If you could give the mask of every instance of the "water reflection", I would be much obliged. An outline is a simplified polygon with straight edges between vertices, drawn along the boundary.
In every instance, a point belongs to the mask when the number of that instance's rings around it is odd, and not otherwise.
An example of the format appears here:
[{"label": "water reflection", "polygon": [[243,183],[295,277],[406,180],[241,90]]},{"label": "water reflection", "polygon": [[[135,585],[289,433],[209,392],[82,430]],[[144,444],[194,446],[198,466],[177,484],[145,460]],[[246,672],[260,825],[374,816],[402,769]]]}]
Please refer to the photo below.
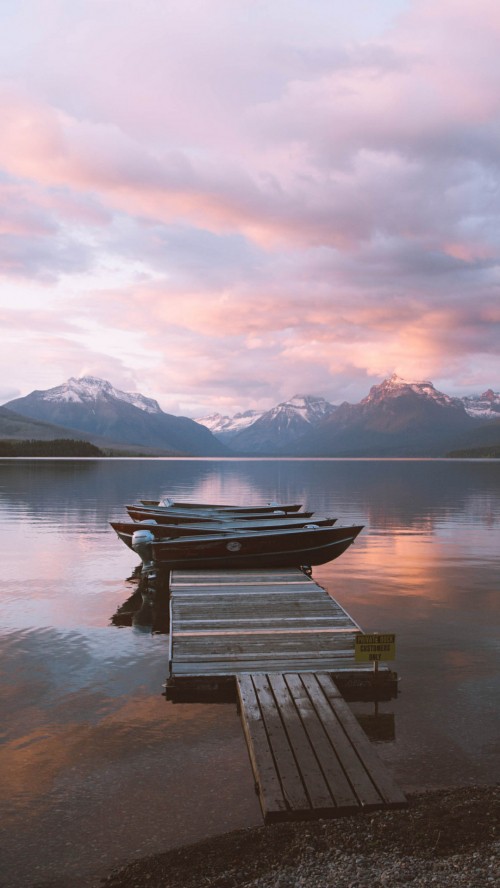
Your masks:
[{"label": "water reflection", "polygon": [[124,603],[119,606],[111,618],[111,623],[119,628],[126,627],[133,627],[138,630],[158,634],[168,634],[170,626],[169,605],[169,591],[168,574],[152,572],[143,573],[139,564],[127,581],[134,589]]},{"label": "water reflection", "polygon": [[394,742],[396,737],[395,720],[394,713],[380,712],[378,708],[378,704],[374,704],[373,711],[369,712],[361,712],[355,710],[357,720],[365,732],[372,742],[383,743],[387,743]]},{"label": "water reflection", "polygon": [[498,524],[500,509],[500,467],[490,462],[445,461],[309,460],[192,460],[47,461],[42,464],[34,460],[0,461],[0,504],[17,518],[51,523],[54,516],[47,509],[47,502],[57,502],[59,522],[79,527],[106,529],[106,522],[112,517],[119,518],[124,515],[124,505],[142,499],[172,496],[178,500],[195,498],[201,501],[244,502],[255,505],[275,498],[282,501],[300,501],[318,513],[338,515],[345,520],[363,521],[381,529],[412,528],[428,532],[437,522],[454,524],[458,521],[471,520],[488,526]]},{"label": "water reflection", "polygon": [[[367,525],[355,544],[335,562],[314,569],[313,575],[366,631],[395,631],[400,693],[374,712],[372,703],[353,702],[353,710],[380,741],[380,753],[404,789],[500,780],[498,746],[500,563],[500,463],[381,461],[124,460],[120,461],[0,461],[0,530],[2,537],[0,723],[3,739],[1,768],[6,780],[1,812],[5,826],[4,880],[13,888],[66,878],[77,888],[79,879],[135,857],[236,828],[260,824],[260,812],[236,707],[193,704],[174,706],[163,699],[162,688],[168,669],[168,610],[161,590],[143,587],[137,556],[119,541],[107,522],[124,517],[126,503],[160,496],[211,501],[261,503],[270,499],[298,501],[316,512]],[[157,816],[151,829],[152,803]]]}]

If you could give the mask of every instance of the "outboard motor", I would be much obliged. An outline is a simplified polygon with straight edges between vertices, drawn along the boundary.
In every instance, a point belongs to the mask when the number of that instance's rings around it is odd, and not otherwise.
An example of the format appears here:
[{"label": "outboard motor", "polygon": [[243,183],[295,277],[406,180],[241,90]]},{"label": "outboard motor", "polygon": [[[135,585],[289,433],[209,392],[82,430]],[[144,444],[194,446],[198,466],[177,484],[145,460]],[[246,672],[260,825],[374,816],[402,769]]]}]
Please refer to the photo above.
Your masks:
[{"label": "outboard motor", "polygon": [[151,544],[155,539],[153,534],[151,531],[144,529],[134,531],[131,542],[132,548],[139,556],[143,563],[143,571],[153,564],[153,554]]}]

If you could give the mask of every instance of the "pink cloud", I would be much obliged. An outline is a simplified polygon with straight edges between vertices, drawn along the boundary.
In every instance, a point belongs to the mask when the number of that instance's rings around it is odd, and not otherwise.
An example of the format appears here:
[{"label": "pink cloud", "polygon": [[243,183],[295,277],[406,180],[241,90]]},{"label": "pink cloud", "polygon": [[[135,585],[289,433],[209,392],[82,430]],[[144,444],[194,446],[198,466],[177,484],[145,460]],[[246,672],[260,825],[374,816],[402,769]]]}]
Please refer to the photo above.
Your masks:
[{"label": "pink cloud", "polygon": [[[191,390],[248,392],[248,378],[262,401],[302,379],[317,390],[395,370],[413,375],[419,366],[424,375],[481,363],[492,371],[497,318],[500,207],[497,157],[500,120],[498,35],[500,28],[499,6],[491,0],[450,0],[381,4],[320,2],[308,7],[294,0],[273,6],[224,0],[156,6],[137,2],[72,4],[35,2],[30,11],[14,4],[5,23],[5,48],[0,75],[2,197],[0,267],[7,281],[22,276],[45,297],[56,282],[61,315],[72,320],[96,364],[123,375],[125,367],[106,363],[106,333],[136,331],[143,346],[126,357],[139,375],[154,361],[184,398]],[[57,341],[66,366],[83,356],[66,328],[58,327],[68,347]]]}]

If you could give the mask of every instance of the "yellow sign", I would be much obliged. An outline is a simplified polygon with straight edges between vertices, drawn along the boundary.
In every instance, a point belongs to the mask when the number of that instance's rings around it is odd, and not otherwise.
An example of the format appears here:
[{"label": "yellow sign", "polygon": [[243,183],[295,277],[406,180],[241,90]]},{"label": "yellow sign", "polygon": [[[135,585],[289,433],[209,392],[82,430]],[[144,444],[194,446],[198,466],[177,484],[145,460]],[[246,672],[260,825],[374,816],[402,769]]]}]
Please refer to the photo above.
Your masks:
[{"label": "yellow sign", "polygon": [[394,660],[396,655],[395,648],[395,634],[384,634],[380,633],[364,634],[359,633],[355,638],[355,660],[358,662],[374,662]]}]

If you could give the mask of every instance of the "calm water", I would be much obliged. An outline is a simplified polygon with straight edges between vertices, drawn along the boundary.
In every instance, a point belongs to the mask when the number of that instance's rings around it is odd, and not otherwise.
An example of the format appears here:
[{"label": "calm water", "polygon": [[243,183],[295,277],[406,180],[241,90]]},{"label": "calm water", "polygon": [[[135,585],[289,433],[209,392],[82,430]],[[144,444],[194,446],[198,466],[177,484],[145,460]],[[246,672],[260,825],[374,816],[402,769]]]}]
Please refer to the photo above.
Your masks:
[{"label": "calm water", "polygon": [[397,671],[401,679],[398,699],[380,705],[376,720],[373,704],[354,704],[355,712],[384,733],[377,748],[404,790],[500,780],[499,717],[500,463],[428,461],[283,461],[126,460],[120,461],[0,461],[2,706],[1,805],[4,856],[0,881],[8,887],[88,885],[118,863],[227,831],[262,823],[239,719],[234,705],[170,704],[161,696],[167,670],[167,637],[150,631],[151,614],[131,619],[143,601],[133,572],[138,560],[118,539],[107,523],[125,514],[124,504],[161,495],[205,501],[261,503],[270,499],[300,501],[316,512],[367,525],[358,541],[338,560],[315,570],[313,574],[365,629],[397,632]]}]

